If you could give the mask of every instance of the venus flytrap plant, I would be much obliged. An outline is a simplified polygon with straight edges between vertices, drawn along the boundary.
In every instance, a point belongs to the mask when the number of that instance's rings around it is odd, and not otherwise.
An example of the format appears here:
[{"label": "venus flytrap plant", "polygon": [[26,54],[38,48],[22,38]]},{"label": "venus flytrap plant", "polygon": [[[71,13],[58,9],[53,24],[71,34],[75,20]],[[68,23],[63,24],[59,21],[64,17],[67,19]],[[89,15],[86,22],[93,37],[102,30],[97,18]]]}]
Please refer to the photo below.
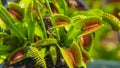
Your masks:
[{"label": "venus flytrap plant", "polygon": [[[63,25],[64,26],[64,24],[69,23],[70,20],[69,20],[69,18],[68,18],[68,22],[67,19],[65,19],[65,16],[62,17],[62,15],[60,16],[60,15],[56,15],[56,16],[52,17],[52,21],[53,21],[53,27],[54,27],[54,23],[55,23],[55,26],[58,26],[59,27]],[[65,57],[64,50],[62,50],[62,48],[60,48],[61,51],[64,58],[65,59],[65,61],[70,68],[74,68],[74,65],[72,64],[73,66],[70,66],[71,64],[69,64],[69,62],[73,62],[74,60],[71,59],[70,61],[66,60],[68,58],[69,59],[70,58],[70,55],[68,55],[68,57],[67,57],[67,55]],[[59,24],[59,23],[62,23],[60,25],[56,25],[57,23]],[[70,54],[67,50],[66,53],[69,53]],[[50,11],[50,7],[49,7],[49,11]],[[74,48],[72,49],[71,47],[71,50],[73,50]],[[61,16],[62,18],[60,18]],[[73,56],[75,56],[74,54]],[[49,5],[46,5],[49,6]],[[48,4],[48,2],[47,3]],[[81,58],[79,57],[79,58]],[[66,18],[67,18],[67,17]],[[58,46],[59,47],[59,46]],[[73,51],[72,51],[73,52]],[[72,57],[71,57],[72,58]],[[75,57],[74,57],[75,58]],[[80,66],[80,65],[79,66]]]},{"label": "venus flytrap plant", "polygon": [[67,34],[66,41],[65,45],[66,44],[67,46],[71,46],[70,45],[73,41],[73,40],[81,37],[92,32],[97,30],[98,29],[102,27],[102,24],[100,24],[100,19],[96,17],[90,17],[80,20],[76,21],[78,22],[73,23],[73,26],[71,26]]},{"label": "venus flytrap plant", "polygon": [[[8,61],[10,61],[10,64],[14,64],[21,61],[26,58],[32,57],[36,63],[36,65],[39,65],[40,67],[47,68],[51,68],[47,62],[52,62],[51,65],[53,64],[53,67],[57,67],[58,61],[62,59],[66,67],[73,68],[79,67],[78,68],[82,67],[86,68],[86,63],[87,61],[91,61],[91,52],[90,52],[94,46],[94,32],[98,30],[105,24],[101,22],[106,21],[111,23],[109,24],[113,24],[115,25],[111,25],[113,29],[114,30],[119,31],[119,20],[113,16],[109,14],[105,13],[101,10],[97,9],[94,9],[86,11],[80,11],[76,9],[72,10],[73,12],[69,9],[69,6],[65,0],[21,0],[21,1],[16,4],[17,3],[12,3],[12,2],[8,4],[10,10],[7,11],[1,4],[0,7],[0,19],[3,20],[6,25],[12,34],[10,35],[1,36],[3,40],[0,40],[1,44],[0,44],[0,55],[4,55],[1,52],[2,51],[4,51],[6,55],[7,53],[12,52],[8,55]],[[45,60],[48,58],[52,59],[49,61]],[[24,29],[24,31],[20,30]],[[51,57],[46,57],[49,56]]]},{"label": "venus flytrap plant", "polygon": [[[12,13],[11,16],[7,10],[6,12],[6,10],[1,4],[0,8],[1,6],[1,14],[0,12],[2,19],[3,20],[4,20],[6,25],[8,26],[8,30],[9,28],[11,32],[11,35],[6,35],[9,36],[8,38],[4,37],[3,36],[4,40],[3,38],[4,43],[3,41],[4,46],[10,46],[11,50],[9,52],[12,52],[14,55],[10,57],[12,58],[8,59],[8,61],[12,61],[10,59],[13,58],[11,59],[15,59],[14,63],[15,61],[15,63],[18,62],[19,59],[21,62],[20,58],[21,60],[21,57],[25,56],[20,52],[16,53],[14,52],[19,49],[19,45],[20,45],[20,47],[23,42],[22,43],[20,42],[24,40],[25,42],[25,37],[26,39],[25,35],[18,26],[18,24],[17,19],[16,21],[14,16],[12,17]],[[23,12],[19,10],[21,10],[22,9],[18,6],[14,6],[17,4],[10,4],[9,8],[12,10],[13,14],[14,15],[17,15],[18,17],[19,12]],[[18,38],[19,40],[19,42],[17,44],[13,42],[17,42]],[[15,39],[16,37],[16,40],[13,40],[13,37]],[[9,56],[10,54],[10,53],[7,55]],[[18,10],[18,14],[17,13]],[[22,21],[21,19],[20,21]],[[18,9],[19,8],[21,9]]]}]

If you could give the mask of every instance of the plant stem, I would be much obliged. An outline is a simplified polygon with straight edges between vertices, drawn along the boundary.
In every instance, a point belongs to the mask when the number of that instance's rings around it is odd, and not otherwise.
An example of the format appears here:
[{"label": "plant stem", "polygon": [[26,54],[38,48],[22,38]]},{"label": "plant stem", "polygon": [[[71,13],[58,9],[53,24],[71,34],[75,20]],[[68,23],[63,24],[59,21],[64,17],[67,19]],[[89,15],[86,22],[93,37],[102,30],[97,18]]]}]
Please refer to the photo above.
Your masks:
[{"label": "plant stem", "polygon": [[41,23],[44,35],[44,39],[48,38],[47,37],[46,27],[45,26],[42,15],[40,11],[40,9],[36,0],[34,0],[35,5],[37,9],[39,18],[40,18]]},{"label": "plant stem", "polygon": [[[47,6],[50,13],[51,18],[53,15],[50,5],[48,1],[49,0],[45,0],[45,2]],[[57,28],[55,29],[56,31],[58,41],[59,39],[60,41],[60,36]]]},{"label": "plant stem", "polygon": [[53,16],[51,8],[49,3],[48,0],[45,0],[45,2],[47,6],[50,13],[51,18]]},{"label": "plant stem", "polygon": [[66,16],[68,8],[67,4],[65,0],[61,0],[61,1],[63,5],[64,13]]}]

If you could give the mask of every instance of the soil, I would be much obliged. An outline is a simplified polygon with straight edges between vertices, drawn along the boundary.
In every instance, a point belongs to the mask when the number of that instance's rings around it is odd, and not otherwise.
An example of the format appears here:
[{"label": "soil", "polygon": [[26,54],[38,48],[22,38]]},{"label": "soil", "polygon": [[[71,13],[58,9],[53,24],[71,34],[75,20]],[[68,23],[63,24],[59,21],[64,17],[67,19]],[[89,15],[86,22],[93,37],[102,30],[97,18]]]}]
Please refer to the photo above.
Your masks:
[{"label": "soil", "polygon": [[[5,62],[3,66],[3,68],[43,68],[40,66],[36,66],[35,61],[34,62],[33,58],[28,58],[26,59],[25,59],[19,62],[12,65],[10,65],[8,61]],[[57,61],[55,66],[52,62],[51,56],[49,55],[45,57],[46,61],[45,59],[47,66],[47,68],[68,68],[59,50],[57,50],[58,54],[57,53],[58,57],[57,55]]]},{"label": "soil", "polygon": [[3,66],[3,68],[35,68],[34,64],[35,65],[34,59],[33,61],[32,58],[29,58],[25,59],[13,65],[10,65],[8,61],[7,60]]}]

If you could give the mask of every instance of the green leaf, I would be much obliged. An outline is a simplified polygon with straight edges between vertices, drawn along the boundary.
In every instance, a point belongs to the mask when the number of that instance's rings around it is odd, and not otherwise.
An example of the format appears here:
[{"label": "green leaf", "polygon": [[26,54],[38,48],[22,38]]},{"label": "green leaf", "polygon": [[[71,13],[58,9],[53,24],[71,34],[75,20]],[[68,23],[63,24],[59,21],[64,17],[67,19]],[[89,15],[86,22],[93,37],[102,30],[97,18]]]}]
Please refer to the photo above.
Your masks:
[{"label": "green leaf", "polygon": [[52,60],[53,64],[56,65],[57,59],[57,53],[56,46],[50,46],[50,53]]},{"label": "green leaf", "polygon": [[27,26],[28,30],[28,39],[32,42],[34,42],[34,40],[35,28],[36,22],[33,17],[33,1],[28,1],[30,2],[26,4],[28,5],[25,7],[25,22],[27,23],[28,27]]},{"label": "green leaf", "polygon": [[64,14],[66,15],[68,11],[68,6],[66,1],[64,0],[57,0],[58,3],[60,7],[63,11]]},{"label": "green leaf", "polygon": [[58,43],[56,39],[52,38],[48,38],[43,40],[39,40],[31,45],[35,46],[49,46],[55,44],[57,44]]},{"label": "green leaf", "polygon": [[35,28],[35,35],[39,36],[42,40],[44,37],[42,30],[38,23],[36,23]]},{"label": "green leaf", "polygon": [[29,0],[22,0],[19,2],[19,6],[22,8],[27,9],[27,8],[32,0],[27,1]]},{"label": "green leaf", "polygon": [[33,0],[36,8],[38,12],[38,19],[40,19],[40,23],[38,24],[41,24],[41,27],[43,31],[44,39],[48,38],[47,37],[47,34],[45,24],[43,20],[42,14],[41,11],[39,4],[40,3],[36,0]]},{"label": "green leaf", "polygon": [[74,68],[74,60],[72,55],[70,51],[64,48],[59,47],[61,53],[66,63],[69,68]]},{"label": "green leaf", "polygon": [[17,29],[17,26],[15,26],[16,21],[12,18],[4,7],[0,6],[0,15],[3,20],[4,20],[6,25],[8,25],[8,27],[9,27],[11,31],[13,31],[15,35],[19,38],[24,39],[25,37],[21,32],[18,27]]},{"label": "green leaf", "polygon": [[67,33],[66,34],[67,30],[66,32],[65,27],[64,29],[63,27],[59,29],[59,33],[61,42],[64,44],[65,44],[65,41]]},{"label": "green leaf", "polygon": [[82,34],[82,30],[78,29],[80,28],[76,28],[73,26],[72,25],[68,32],[65,38],[65,46],[69,48],[73,42],[73,40],[77,38],[78,36]]},{"label": "green leaf", "polygon": [[8,28],[7,27],[5,23],[0,16],[0,27],[4,29]]},{"label": "green leaf", "polygon": [[0,51],[4,51],[2,52],[7,51],[5,52],[9,51],[7,52],[11,51],[11,50],[10,46],[0,45]]},{"label": "green leaf", "polygon": [[87,66],[85,62],[83,61],[82,60],[81,67],[82,68],[87,68]]},{"label": "green leaf", "polygon": [[80,20],[87,18],[87,16],[83,15],[77,15],[75,16],[74,16],[71,18],[73,25],[75,21]]},{"label": "green leaf", "polygon": [[60,14],[57,14],[53,16],[52,19],[53,24],[53,28],[58,27],[66,26],[67,25],[71,23],[71,22],[70,18],[64,15]]},{"label": "green leaf", "polygon": [[17,24],[17,25],[23,35],[24,34],[26,36],[28,36],[28,28],[27,30],[28,27],[27,22],[23,21],[24,22],[19,22],[19,24]]},{"label": "green leaf", "polygon": [[0,53],[0,64],[2,64],[5,60],[7,57],[7,55],[1,55]]},{"label": "green leaf", "polygon": [[31,42],[34,42],[34,38],[35,30],[36,25],[35,27],[36,23],[37,22],[31,21],[30,18],[28,22],[27,20],[28,24],[28,40],[29,38]]}]

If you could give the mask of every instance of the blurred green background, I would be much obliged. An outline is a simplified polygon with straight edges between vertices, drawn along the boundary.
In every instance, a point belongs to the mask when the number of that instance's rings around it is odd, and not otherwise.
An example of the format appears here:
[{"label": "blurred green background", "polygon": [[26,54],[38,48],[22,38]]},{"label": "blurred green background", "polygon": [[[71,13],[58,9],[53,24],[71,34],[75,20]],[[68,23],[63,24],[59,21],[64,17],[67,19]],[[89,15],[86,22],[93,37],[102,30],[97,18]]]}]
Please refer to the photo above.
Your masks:
[{"label": "blurred green background", "polygon": [[[105,24],[107,25],[103,26],[105,27],[101,29],[96,32],[95,45],[92,51],[91,51],[93,58],[94,56],[93,62],[88,62],[87,64],[87,68],[120,68],[120,33],[116,32],[112,30],[111,29],[110,24],[109,26],[106,22]],[[120,21],[120,0],[83,0],[89,7],[89,9],[100,9],[104,11],[105,12],[110,13],[116,16]]]},{"label": "blurred green background", "polygon": [[[99,59],[104,60],[109,60],[120,61],[120,33],[116,32],[110,29],[112,28],[106,23],[105,22],[106,26],[105,24],[104,28],[101,29],[96,32],[96,34],[95,43],[94,43],[95,45],[92,51],[91,51],[92,53],[92,57],[93,55],[94,59],[101,60]],[[114,15],[118,18],[120,19],[120,0],[83,0],[89,7],[89,9],[95,9],[93,8],[98,9],[100,9],[104,11],[105,12],[110,13]]]}]

